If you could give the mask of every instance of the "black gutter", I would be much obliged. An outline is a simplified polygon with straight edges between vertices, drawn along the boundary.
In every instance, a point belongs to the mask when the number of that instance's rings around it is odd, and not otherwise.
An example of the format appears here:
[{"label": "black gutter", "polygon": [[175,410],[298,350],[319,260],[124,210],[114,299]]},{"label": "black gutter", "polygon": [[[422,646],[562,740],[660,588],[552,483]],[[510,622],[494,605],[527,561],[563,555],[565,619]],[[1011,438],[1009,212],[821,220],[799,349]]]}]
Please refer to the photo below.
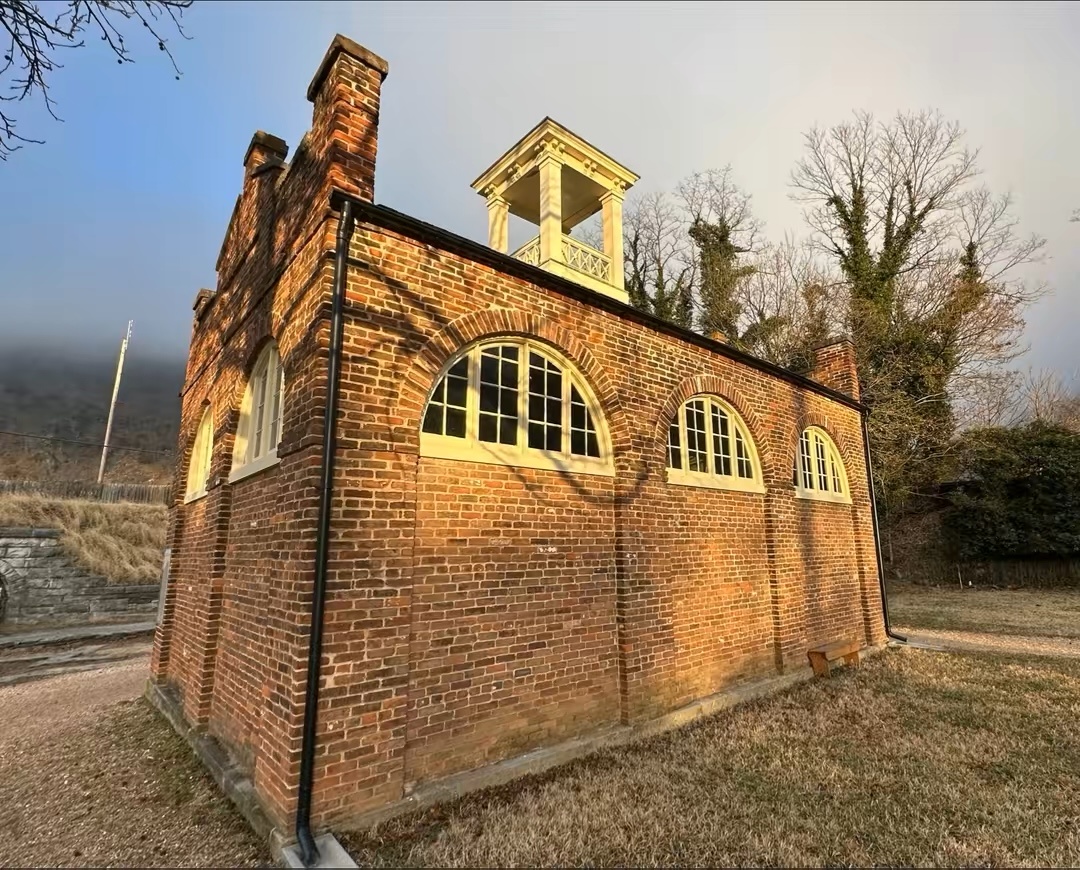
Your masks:
[{"label": "black gutter", "polygon": [[331,196],[331,207],[339,211],[346,202],[352,203],[356,219],[378,226],[534,284],[691,344],[701,347],[830,399],[860,412],[867,410],[862,403],[845,394],[791,370],[744,352],[730,345],[681,327],[535,266],[526,264],[494,249],[384,206],[363,201],[341,191],[334,191]]},{"label": "black gutter", "polygon": [[900,642],[906,642],[908,637],[892,632],[889,614],[888,599],[881,545],[878,513],[877,508],[867,420],[870,412],[864,411],[862,419],[864,458],[868,482],[875,550],[885,631],[887,637]]},{"label": "black gutter", "polygon": [[310,826],[310,815],[313,783],[319,685],[332,497],[337,410],[339,390],[344,319],[343,314],[348,251],[354,226],[353,201],[345,201],[340,211],[334,264],[327,389],[324,416],[323,449],[315,568],[299,780],[295,831],[304,865],[309,868],[318,860],[319,854]]}]

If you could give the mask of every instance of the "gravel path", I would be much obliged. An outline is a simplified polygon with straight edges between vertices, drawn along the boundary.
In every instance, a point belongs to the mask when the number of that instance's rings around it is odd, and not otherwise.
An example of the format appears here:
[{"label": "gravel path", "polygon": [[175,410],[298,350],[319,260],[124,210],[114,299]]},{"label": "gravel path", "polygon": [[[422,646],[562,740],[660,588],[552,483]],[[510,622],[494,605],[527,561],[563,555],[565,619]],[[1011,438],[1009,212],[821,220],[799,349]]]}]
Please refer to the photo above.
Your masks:
[{"label": "gravel path", "polygon": [[1080,639],[1064,637],[1042,637],[994,634],[968,631],[898,628],[897,632],[905,635],[913,646],[962,651],[1007,653],[1062,657],[1080,657]]},{"label": "gravel path", "polygon": [[148,669],[144,656],[132,662],[0,688],[0,866],[198,866],[217,867],[270,866],[270,855],[211,781],[187,746],[141,698]]}]

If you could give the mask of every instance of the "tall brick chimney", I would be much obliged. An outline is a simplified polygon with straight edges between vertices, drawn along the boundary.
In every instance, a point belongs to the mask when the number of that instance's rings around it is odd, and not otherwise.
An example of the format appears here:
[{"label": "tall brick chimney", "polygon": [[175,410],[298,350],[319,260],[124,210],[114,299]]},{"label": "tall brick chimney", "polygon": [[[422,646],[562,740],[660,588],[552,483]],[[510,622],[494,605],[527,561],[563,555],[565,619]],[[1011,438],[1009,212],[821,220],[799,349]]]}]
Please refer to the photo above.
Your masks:
[{"label": "tall brick chimney", "polygon": [[334,38],[308,88],[307,97],[314,105],[312,128],[309,144],[318,160],[325,161],[329,186],[343,190],[369,202],[373,201],[381,86],[389,70],[388,62],[339,33]]},{"label": "tall brick chimney", "polygon": [[256,174],[261,170],[277,169],[284,168],[284,162],[288,152],[288,147],[284,140],[276,136],[260,130],[254,134],[245,154],[244,161],[245,175],[250,176]]},{"label": "tall brick chimney", "polygon": [[857,370],[857,362],[854,344],[847,338],[836,338],[813,349],[813,366],[807,374],[813,380],[847,395],[856,400],[860,400],[860,389]]}]

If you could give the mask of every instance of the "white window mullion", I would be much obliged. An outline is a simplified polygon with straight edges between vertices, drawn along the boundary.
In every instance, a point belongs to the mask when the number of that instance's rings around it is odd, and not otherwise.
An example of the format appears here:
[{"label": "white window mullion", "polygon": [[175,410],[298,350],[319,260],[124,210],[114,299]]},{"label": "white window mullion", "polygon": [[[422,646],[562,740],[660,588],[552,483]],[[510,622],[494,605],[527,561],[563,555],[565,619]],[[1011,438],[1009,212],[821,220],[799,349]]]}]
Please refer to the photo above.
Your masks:
[{"label": "white window mullion", "polygon": [[266,397],[265,405],[266,411],[264,420],[265,440],[264,454],[268,454],[276,450],[276,444],[273,438],[273,425],[275,382],[277,374],[276,360],[275,355],[271,355],[268,367],[268,375],[265,387]]},{"label": "white window mullion", "polygon": [[710,475],[715,474],[714,447],[712,425],[712,402],[706,399],[704,403],[705,413],[706,462],[707,470]]},{"label": "white window mullion", "polygon": [[[728,414],[728,429],[725,446],[729,460],[732,477],[739,478],[739,455],[737,451],[736,440],[735,436],[737,423],[734,414]],[[745,445],[749,453],[749,441],[746,441],[744,434]]]},{"label": "white window mullion", "polygon": [[688,446],[688,437],[686,423],[686,405],[684,404],[678,409],[678,421],[681,435],[680,444],[680,450],[682,454],[682,469],[688,472],[690,471],[688,456],[689,455]]},{"label": "white window mullion", "polygon": [[472,441],[477,440],[478,432],[479,401],[479,366],[480,350],[478,346],[468,353],[467,379],[466,414],[466,439]]},{"label": "white window mullion", "polygon": [[527,419],[528,401],[528,377],[530,369],[530,360],[531,348],[527,342],[521,342],[518,346],[519,353],[518,364],[518,400],[515,450],[523,453],[528,450],[528,423]]},{"label": "white window mullion", "polygon": [[[571,416],[572,380],[569,370],[563,369],[562,380],[560,419],[562,424],[561,433],[561,451],[569,456],[571,447]],[[588,406],[586,402],[586,420],[589,414]],[[580,392],[584,403],[584,393]],[[599,445],[599,432],[597,436]]]}]

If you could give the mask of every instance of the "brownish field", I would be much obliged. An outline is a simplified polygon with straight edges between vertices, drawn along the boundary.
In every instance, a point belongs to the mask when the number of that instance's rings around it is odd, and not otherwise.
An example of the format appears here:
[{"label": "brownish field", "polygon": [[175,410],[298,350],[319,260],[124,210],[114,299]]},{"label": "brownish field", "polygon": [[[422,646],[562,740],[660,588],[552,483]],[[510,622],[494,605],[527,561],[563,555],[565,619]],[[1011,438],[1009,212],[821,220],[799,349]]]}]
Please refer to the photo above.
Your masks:
[{"label": "brownish field", "polygon": [[26,526],[55,527],[61,530],[61,546],[79,566],[115,582],[156,582],[160,576],[167,529],[167,511],[164,506],[126,503],[109,504],[87,501],[45,498],[37,495],[18,495],[0,494],[0,526]]},{"label": "brownish field", "polygon": [[1080,830],[1075,823],[1080,781],[1080,662],[1074,659],[1043,659],[894,650],[872,659],[858,672],[847,672],[717,716],[683,730],[627,748],[605,752],[541,776],[386,823],[370,834],[350,836],[346,842],[361,866],[730,866],[915,865],[1077,866],[1080,862]]},{"label": "brownish field", "polygon": [[922,629],[964,631],[1042,637],[1080,638],[1080,590],[1034,590],[966,589],[897,584],[889,588],[890,620],[900,631]]}]

